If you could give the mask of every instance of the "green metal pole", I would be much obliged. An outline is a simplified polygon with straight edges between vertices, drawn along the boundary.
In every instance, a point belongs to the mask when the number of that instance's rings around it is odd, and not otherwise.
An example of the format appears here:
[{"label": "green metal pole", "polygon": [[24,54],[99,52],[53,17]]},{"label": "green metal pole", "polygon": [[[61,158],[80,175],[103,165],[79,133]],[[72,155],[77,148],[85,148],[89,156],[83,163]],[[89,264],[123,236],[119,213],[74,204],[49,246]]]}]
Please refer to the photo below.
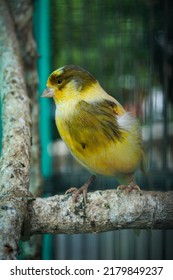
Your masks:
[{"label": "green metal pole", "polygon": [[[35,31],[37,43],[37,48],[39,57],[38,60],[39,85],[39,93],[41,94],[45,88],[47,79],[50,73],[50,53],[51,49],[50,26],[50,6],[49,0],[36,0],[35,3],[35,15],[34,19],[35,25]],[[51,157],[48,152],[48,145],[51,141],[51,129],[50,100],[46,99],[39,98],[40,108],[40,134],[41,138],[42,160],[42,173],[44,177],[48,177],[51,175],[52,165]]]},{"label": "green metal pole", "polygon": [[[39,94],[45,89],[47,79],[50,73],[50,63],[51,65],[50,58],[51,47],[50,28],[50,0],[38,0],[34,2],[35,7],[34,12],[34,28],[36,37],[38,54],[39,55],[38,62],[39,84]],[[48,144],[52,141],[51,128],[51,111],[50,104],[51,106],[50,100],[39,98],[40,110],[40,127],[41,147],[42,155],[41,162],[42,174],[45,179],[49,178],[51,175],[52,166],[52,162],[51,157],[48,152]],[[48,234],[43,236],[43,240],[42,259],[52,259],[52,236]]]}]

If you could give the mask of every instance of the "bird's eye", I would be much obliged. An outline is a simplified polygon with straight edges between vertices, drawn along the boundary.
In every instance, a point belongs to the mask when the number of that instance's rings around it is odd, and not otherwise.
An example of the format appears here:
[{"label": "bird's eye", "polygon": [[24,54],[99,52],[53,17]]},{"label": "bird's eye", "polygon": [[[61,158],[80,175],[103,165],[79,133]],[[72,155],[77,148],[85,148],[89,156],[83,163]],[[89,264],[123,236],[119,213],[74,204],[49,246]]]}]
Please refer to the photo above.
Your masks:
[{"label": "bird's eye", "polygon": [[57,83],[60,84],[62,83],[62,79],[61,78],[57,80]]}]

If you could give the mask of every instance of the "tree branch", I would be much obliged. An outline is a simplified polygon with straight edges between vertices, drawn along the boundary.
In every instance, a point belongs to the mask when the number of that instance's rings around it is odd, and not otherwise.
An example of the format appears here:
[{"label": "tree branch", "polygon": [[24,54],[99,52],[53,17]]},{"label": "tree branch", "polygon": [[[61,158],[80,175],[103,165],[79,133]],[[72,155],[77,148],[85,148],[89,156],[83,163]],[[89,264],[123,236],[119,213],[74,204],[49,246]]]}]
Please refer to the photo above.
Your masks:
[{"label": "tree branch", "polygon": [[34,201],[30,202],[29,207],[29,212],[31,228],[30,234],[45,233],[63,233],[67,234],[100,232],[121,229],[130,229],[134,228],[143,229],[173,229],[173,192],[165,192],[133,191],[130,193],[114,190],[108,190],[104,191],[96,191],[87,195],[88,203],[84,209],[81,195],[76,205],[70,195],[58,195],[47,198],[38,198]]},{"label": "tree branch", "polygon": [[31,132],[32,136],[31,157],[30,182],[30,191],[35,195],[40,195],[42,191],[42,181],[40,167],[40,161],[41,155],[40,155],[39,120],[39,115],[38,92],[38,86],[37,61],[37,56],[36,43],[33,37],[33,0],[19,0],[17,1],[9,0],[9,5],[12,17],[15,24],[17,36],[20,47],[20,53],[21,53],[24,65],[24,72],[27,90],[27,92],[31,102],[31,119],[32,123]]},{"label": "tree branch", "polygon": [[[19,1],[10,0],[8,1],[13,20],[15,24],[16,32],[24,65],[24,69],[27,92],[30,98],[31,104],[31,117],[32,125],[31,129],[32,139],[31,153],[30,184],[30,190],[32,194],[37,196],[41,195],[43,187],[40,166],[40,157],[41,159],[40,150],[41,152],[40,146],[39,123],[39,116],[38,91],[38,87],[37,60],[37,56],[36,44],[33,35],[33,0],[17,0]],[[21,248],[22,252],[22,259],[41,259],[41,250],[42,236],[36,235],[22,244]],[[27,225],[26,228],[26,232],[23,232],[27,239]]]},{"label": "tree branch", "polygon": [[0,176],[1,180],[0,185],[0,259],[16,259],[18,254],[18,245],[21,235],[21,230],[25,215],[27,215],[27,203],[29,194],[28,190],[29,184],[30,156],[30,143],[31,139],[30,130],[31,123],[30,119],[29,100],[27,96],[21,57],[18,44],[13,26],[13,24],[6,5],[4,1],[0,0],[0,24],[1,28],[0,39],[0,72],[1,88],[2,114],[2,126],[3,130],[2,149],[2,155],[0,165]]}]

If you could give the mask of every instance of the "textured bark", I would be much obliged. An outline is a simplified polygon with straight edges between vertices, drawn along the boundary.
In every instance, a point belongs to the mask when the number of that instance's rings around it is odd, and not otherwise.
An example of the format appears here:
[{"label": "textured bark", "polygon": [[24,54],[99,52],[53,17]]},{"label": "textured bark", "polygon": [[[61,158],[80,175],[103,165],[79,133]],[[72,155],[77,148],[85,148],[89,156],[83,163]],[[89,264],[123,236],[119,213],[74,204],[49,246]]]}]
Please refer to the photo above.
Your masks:
[{"label": "textured bark", "polygon": [[0,39],[0,71],[1,89],[2,115],[2,126],[3,130],[2,149],[2,155],[0,165],[0,259],[16,259],[19,252],[18,247],[18,243],[21,236],[23,222],[27,213],[27,204],[30,193],[28,192],[29,184],[30,157],[31,127],[29,104],[29,99],[26,93],[26,88],[20,52],[12,21],[5,2],[0,0],[0,24],[1,28]]},{"label": "textured bark", "polygon": [[[9,5],[12,17],[15,24],[16,32],[20,47],[20,49],[24,64],[24,68],[25,78],[27,88],[27,92],[30,98],[31,104],[30,108],[31,112],[31,119],[32,123],[31,132],[32,136],[31,157],[30,180],[30,190],[33,194],[37,196],[41,195],[42,191],[42,180],[40,166],[40,157],[41,159],[40,151],[39,124],[39,115],[38,92],[38,83],[37,64],[36,66],[37,58],[37,54],[36,45],[35,41],[33,37],[33,0],[20,0],[16,1],[12,0],[9,0]],[[33,236],[26,242],[22,243],[22,259],[41,259],[41,247],[42,237],[37,235],[38,236]],[[27,238],[27,220],[26,223],[26,232],[22,232],[26,236],[23,236],[23,240]]]},{"label": "textured bark", "polygon": [[33,0],[20,0],[16,1],[12,0],[9,0],[9,5],[12,17],[16,28],[16,32],[19,43],[21,54],[23,59],[25,79],[27,88],[27,92],[30,98],[31,104],[30,108],[31,112],[31,118],[32,124],[31,131],[32,136],[31,157],[30,183],[30,191],[35,195],[39,196],[42,191],[42,181],[40,167],[40,149],[39,126],[39,115],[38,92],[38,86],[37,61],[37,54],[36,45],[35,41],[33,37]]},{"label": "textured bark", "polygon": [[120,229],[173,229],[173,192],[164,192],[134,191],[127,193],[123,191],[111,190],[107,190],[105,191],[97,191],[92,193],[88,193],[87,199],[88,201],[86,207],[83,207],[82,196],[80,196],[79,201],[75,204],[71,196],[65,195],[58,195],[47,198],[38,198],[34,201],[30,202],[29,207],[29,212],[31,228],[30,233],[31,235],[39,233],[63,233],[67,234],[97,232],[108,231]]}]

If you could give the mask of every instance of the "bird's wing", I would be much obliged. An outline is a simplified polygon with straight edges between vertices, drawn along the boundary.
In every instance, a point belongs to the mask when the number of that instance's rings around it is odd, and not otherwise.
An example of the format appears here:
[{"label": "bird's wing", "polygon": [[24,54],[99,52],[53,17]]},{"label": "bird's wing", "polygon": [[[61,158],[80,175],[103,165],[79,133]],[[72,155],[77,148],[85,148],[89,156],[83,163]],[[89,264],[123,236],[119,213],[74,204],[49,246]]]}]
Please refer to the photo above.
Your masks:
[{"label": "bird's wing", "polygon": [[122,134],[119,128],[119,125],[117,120],[117,116],[124,113],[123,109],[113,102],[108,100],[99,101],[90,103],[85,101],[80,101],[76,106],[75,111],[73,117],[68,121],[70,122],[68,126],[69,128],[69,133],[74,137],[76,137],[76,141],[82,142],[83,141],[90,141],[103,142],[104,145],[104,140],[110,140],[115,142],[117,141],[121,141],[122,137]]}]

